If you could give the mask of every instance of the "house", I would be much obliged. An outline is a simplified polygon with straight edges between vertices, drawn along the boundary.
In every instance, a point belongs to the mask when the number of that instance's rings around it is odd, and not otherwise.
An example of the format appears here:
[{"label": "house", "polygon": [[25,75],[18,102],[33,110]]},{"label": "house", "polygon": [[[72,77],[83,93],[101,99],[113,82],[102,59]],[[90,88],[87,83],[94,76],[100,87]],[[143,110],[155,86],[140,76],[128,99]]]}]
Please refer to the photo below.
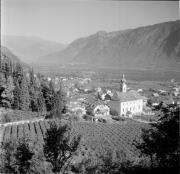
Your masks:
[{"label": "house", "polygon": [[159,105],[159,103],[152,103],[152,107],[153,105],[154,107]]},{"label": "house", "polygon": [[109,103],[109,105],[112,111],[116,111],[120,116],[125,116],[129,113],[131,115],[137,114],[141,114],[143,110],[143,101],[144,97],[142,96],[137,92],[133,90],[127,91],[127,87],[126,80],[124,76],[125,75],[123,75],[120,86],[120,91],[116,91],[114,95]]},{"label": "house", "polygon": [[138,89],[137,92],[143,92],[143,90],[142,89]]},{"label": "house", "polygon": [[99,87],[97,88],[96,89],[97,92],[101,92],[102,89]]},{"label": "house", "polygon": [[108,95],[112,97],[113,95],[114,94],[110,91],[112,90],[106,90],[106,92]]},{"label": "house", "polygon": [[96,117],[102,117],[109,116],[110,114],[110,109],[108,105],[106,104],[107,103],[101,100],[98,100],[94,97],[92,96],[87,98],[89,99],[85,102],[84,102],[87,107],[86,109],[88,113],[90,113]]},{"label": "house", "polygon": [[98,95],[101,100],[110,100],[113,95],[111,91],[109,90],[102,90],[100,91],[99,91],[97,95]]},{"label": "house", "polygon": [[105,100],[106,93],[104,93],[101,95],[101,99],[104,100]]},{"label": "house", "polygon": [[155,97],[159,97],[159,94],[157,93],[153,93],[154,98]]},{"label": "house", "polygon": [[166,94],[167,92],[167,91],[160,89],[157,91],[161,94]]},{"label": "house", "polygon": [[179,92],[175,91],[174,90],[173,94],[176,98],[179,94]]},{"label": "house", "polygon": [[94,107],[93,112],[95,117],[102,117],[110,115],[110,109],[107,105],[103,104],[98,104]]},{"label": "house", "polygon": [[179,87],[175,87],[172,89],[176,92],[179,92]]},{"label": "house", "polygon": [[50,81],[52,80],[51,77],[48,77],[47,80]]}]

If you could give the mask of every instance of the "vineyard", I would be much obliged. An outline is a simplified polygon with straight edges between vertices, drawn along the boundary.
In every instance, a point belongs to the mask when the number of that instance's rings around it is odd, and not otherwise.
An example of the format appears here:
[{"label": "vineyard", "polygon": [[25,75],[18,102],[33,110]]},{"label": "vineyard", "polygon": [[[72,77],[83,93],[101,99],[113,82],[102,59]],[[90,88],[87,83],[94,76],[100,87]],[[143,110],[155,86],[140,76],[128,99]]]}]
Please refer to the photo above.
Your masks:
[{"label": "vineyard", "polygon": [[[120,152],[124,152],[127,156],[131,158],[133,157],[137,157],[139,153],[136,147],[136,143],[141,141],[141,132],[142,128],[147,128],[147,124],[137,123],[133,122],[129,122],[122,124],[108,124],[100,123],[80,122],[72,122],[71,136],[79,135],[78,134],[82,136],[81,143],[90,148],[96,155],[100,156],[104,154],[109,150],[116,150]],[[32,140],[36,141],[37,143],[42,145],[44,140],[43,139],[46,135],[46,131],[50,126],[50,121],[39,121],[40,122],[34,122],[16,125],[11,125],[4,128],[4,132],[2,137],[2,141],[6,141],[9,139],[15,138],[16,139],[21,138],[24,136],[28,137]],[[59,121],[51,121],[59,125]]]}]

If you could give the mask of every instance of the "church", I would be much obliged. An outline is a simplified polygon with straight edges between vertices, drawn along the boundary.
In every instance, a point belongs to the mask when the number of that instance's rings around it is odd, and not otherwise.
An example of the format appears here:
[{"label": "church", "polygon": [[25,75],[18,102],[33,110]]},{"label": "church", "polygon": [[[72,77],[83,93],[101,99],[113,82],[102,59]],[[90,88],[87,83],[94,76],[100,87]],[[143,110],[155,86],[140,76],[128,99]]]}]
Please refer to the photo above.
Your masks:
[{"label": "church", "polygon": [[141,114],[143,110],[143,101],[144,97],[142,96],[137,92],[133,90],[127,90],[127,82],[125,78],[124,73],[120,83],[120,91],[116,91],[114,95],[109,103],[109,105],[112,111],[114,111],[119,114],[117,115],[124,116],[131,116],[137,114]]}]

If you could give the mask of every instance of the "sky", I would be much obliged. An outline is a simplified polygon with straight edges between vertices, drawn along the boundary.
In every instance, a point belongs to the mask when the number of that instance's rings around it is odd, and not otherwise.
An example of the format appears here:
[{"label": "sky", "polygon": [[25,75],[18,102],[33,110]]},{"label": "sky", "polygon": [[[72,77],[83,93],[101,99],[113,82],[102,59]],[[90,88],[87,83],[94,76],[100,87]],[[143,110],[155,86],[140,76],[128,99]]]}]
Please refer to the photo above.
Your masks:
[{"label": "sky", "polygon": [[107,32],[139,27],[167,21],[178,20],[179,18],[179,6],[178,1],[115,1],[110,1],[106,0],[102,1],[88,0],[1,0],[1,34],[4,35],[36,36],[49,40],[67,44],[80,37],[84,37],[95,33],[102,30]]}]

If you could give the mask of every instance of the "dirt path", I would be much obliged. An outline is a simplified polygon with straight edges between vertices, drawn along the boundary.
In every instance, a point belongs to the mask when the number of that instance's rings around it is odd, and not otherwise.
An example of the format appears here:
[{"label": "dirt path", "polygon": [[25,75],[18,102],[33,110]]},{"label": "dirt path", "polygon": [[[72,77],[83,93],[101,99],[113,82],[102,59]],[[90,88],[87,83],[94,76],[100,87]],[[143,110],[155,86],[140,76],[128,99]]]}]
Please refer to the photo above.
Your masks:
[{"label": "dirt path", "polygon": [[35,122],[42,121],[45,119],[43,118],[36,118],[38,119],[29,120],[25,120],[13,122],[6,123],[0,124],[0,128],[1,126],[5,127],[11,125],[17,125],[26,123]]}]

